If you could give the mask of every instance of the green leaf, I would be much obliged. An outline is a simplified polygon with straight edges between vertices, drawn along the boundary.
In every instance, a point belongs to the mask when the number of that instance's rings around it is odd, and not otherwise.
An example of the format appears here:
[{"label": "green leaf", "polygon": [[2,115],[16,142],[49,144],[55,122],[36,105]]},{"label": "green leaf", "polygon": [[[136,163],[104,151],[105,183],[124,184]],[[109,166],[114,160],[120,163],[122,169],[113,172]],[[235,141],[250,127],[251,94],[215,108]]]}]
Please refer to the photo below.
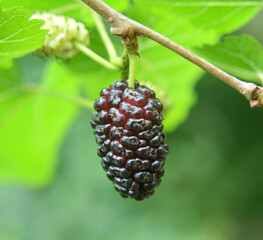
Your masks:
[{"label": "green leaf", "polygon": [[[175,130],[175,128],[186,120],[189,114],[190,110],[196,102],[196,94],[194,88],[202,73],[202,70],[179,56],[160,47],[156,47],[143,52],[143,56],[140,61],[141,63],[138,67],[138,79],[146,83],[146,85],[155,89],[156,97],[162,100],[164,107],[164,123],[165,131],[168,132]],[[152,59],[154,55],[159,57],[159,59]]]},{"label": "green leaf", "polygon": [[[4,2],[3,7],[6,8],[10,8],[14,6],[22,6],[25,8],[33,10],[43,10],[41,11],[48,10],[54,10],[56,9],[61,12],[66,11],[71,11],[71,9],[75,9],[88,8],[85,4],[80,1],[72,0],[63,0],[49,1],[51,0],[45,1],[26,0],[20,1],[22,0],[9,0]],[[129,0],[120,1],[118,0],[106,0],[105,3],[109,4],[109,5],[117,10],[122,10],[128,8],[129,4]]]},{"label": "green leaf", "polygon": [[[30,185],[43,185],[51,181],[58,158],[58,152],[66,133],[76,114],[76,106],[72,103],[55,96],[52,91],[58,91],[68,95],[77,95],[76,83],[73,76],[63,65],[59,65],[55,63],[51,63],[47,65],[46,74],[43,78],[41,86],[35,85],[31,85],[27,87],[23,85],[21,87],[8,76],[6,77],[6,81],[10,80],[13,84],[8,88],[0,90],[0,99],[1,103],[0,118],[0,180],[7,182],[17,182]],[[1,85],[5,84],[1,80]],[[43,94],[50,93],[51,90],[51,94]]]},{"label": "green leaf", "polygon": [[44,22],[45,21],[39,20],[28,20],[32,14],[30,11],[21,9],[20,6],[4,12],[0,13],[0,66],[10,66],[13,58],[20,57],[30,52],[35,50],[40,47],[43,43],[47,30],[40,29]]},{"label": "green leaf", "polygon": [[263,84],[263,49],[259,42],[258,42],[252,37],[248,35],[244,35],[240,36],[232,36],[226,37],[222,43],[219,43],[213,46],[208,46],[208,45],[198,49],[198,52],[202,54],[210,61],[224,70],[242,79],[249,81],[254,81]]},{"label": "green leaf", "polygon": [[[130,10],[128,16],[150,27],[175,41],[189,50],[193,50],[206,44],[214,44],[219,40],[222,35],[239,27],[251,19],[255,15],[259,8],[258,6],[242,7],[242,11],[234,11],[232,15],[224,15],[228,11],[239,8],[236,6],[223,6],[230,2],[222,1],[218,2],[212,1],[158,1],[144,0],[138,1],[134,0],[137,6]],[[172,131],[187,118],[191,108],[194,104],[196,99],[194,88],[203,71],[195,66],[191,63],[172,52],[162,47],[150,40],[140,40],[140,63],[138,69],[138,80],[147,81],[150,87],[152,82],[161,92],[166,91],[166,99],[168,99],[169,107],[165,114],[165,119],[164,123],[166,131]],[[212,23],[216,18],[220,24],[214,24],[209,26],[205,23]],[[211,4],[211,6],[190,6],[193,4]],[[180,7],[172,5],[177,3],[182,5]],[[222,6],[212,6],[216,3]],[[232,4],[239,4],[236,0]]]},{"label": "green leaf", "polygon": [[7,0],[9,1],[5,1],[3,5],[4,8],[10,8],[14,6],[22,6],[25,8],[33,10],[47,10],[53,8],[55,8],[67,5],[68,4],[76,4],[76,1],[74,0],[64,0],[48,1],[44,1],[26,0],[22,0],[24,1],[18,0]]},{"label": "green leaf", "polygon": [[[262,1],[258,0],[253,1],[239,0],[225,0],[221,1],[205,0],[194,0],[190,1],[186,0],[176,0],[178,1],[170,0],[135,0],[136,4],[143,7],[147,9],[151,9],[154,13],[161,16],[165,19],[169,16],[173,16],[174,20],[172,23],[178,19],[183,18],[187,21],[191,22],[194,26],[220,33],[229,32],[242,26],[254,16],[263,6]],[[176,23],[172,25],[176,28]]]}]

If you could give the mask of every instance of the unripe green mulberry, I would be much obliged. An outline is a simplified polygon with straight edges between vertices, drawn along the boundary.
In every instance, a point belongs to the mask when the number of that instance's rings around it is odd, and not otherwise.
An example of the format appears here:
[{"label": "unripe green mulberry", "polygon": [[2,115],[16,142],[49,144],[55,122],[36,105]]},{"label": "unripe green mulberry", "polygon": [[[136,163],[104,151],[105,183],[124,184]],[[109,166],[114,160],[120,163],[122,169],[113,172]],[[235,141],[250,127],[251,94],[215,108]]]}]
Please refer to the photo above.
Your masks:
[{"label": "unripe green mulberry", "polygon": [[38,48],[37,52],[41,57],[52,56],[60,58],[67,59],[71,58],[79,53],[79,49],[75,48],[73,43],[76,42],[82,43],[83,45],[88,46],[90,42],[88,30],[85,27],[83,23],[79,22],[72,18],[57,15],[46,13],[35,13],[30,19],[41,19],[45,21],[45,23],[41,28],[50,30],[45,39],[44,45],[39,49]]}]

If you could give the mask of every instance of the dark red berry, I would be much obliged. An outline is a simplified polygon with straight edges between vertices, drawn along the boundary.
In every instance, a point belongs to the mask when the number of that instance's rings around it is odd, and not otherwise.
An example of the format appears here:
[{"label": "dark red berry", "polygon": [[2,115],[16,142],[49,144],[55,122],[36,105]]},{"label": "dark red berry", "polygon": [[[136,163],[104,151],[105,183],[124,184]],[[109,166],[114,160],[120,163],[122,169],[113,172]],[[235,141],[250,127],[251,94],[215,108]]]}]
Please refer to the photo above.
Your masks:
[{"label": "dark red berry", "polygon": [[98,150],[98,154],[102,159],[101,163],[103,168],[107,173],[108,178],[113,181],[116,190],[125,198],[129,197],[138,200],[142,200],[150,196],[154,193],[154,189],[160,184],[164,171],[165,158],[169,151],[168,146],[164,143],[166,136],[162,131],[164,126],[161,123],[163,119],[162,112],[163,106],[159,99],[155,99],[155,92],[144,86],[140,86],[138,82],[135,83],[135,89],[129,88],[126,82],[122,81],[118,81],[111,84],[110,88],[106,88],[101,91],[100,96],[94,103],[95,112],[91,121],[97,143],[99,144]]}]

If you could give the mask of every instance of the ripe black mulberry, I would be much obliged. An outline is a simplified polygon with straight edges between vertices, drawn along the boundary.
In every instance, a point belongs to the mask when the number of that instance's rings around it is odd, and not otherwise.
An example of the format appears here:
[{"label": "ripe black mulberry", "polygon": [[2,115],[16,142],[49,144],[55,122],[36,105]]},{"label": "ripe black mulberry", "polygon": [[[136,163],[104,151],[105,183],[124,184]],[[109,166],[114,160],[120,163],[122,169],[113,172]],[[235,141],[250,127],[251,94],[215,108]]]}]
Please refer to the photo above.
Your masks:
[{"label": "ripe black mulberry", "polygon": [[154,193],[154,189],[160,184],[164,171],[165,158],[169,151],[168,146],[164,143],[166,136],[163,132],[163,126],[162,124],[163,118],[162,114],[163,106],[159,99],[156,98],[154,92],[145,86],[140,86],[136,80],[135,84],[135,88],[129,88],[127,82],[122,81],[118,81],[111,84],[109,89],[107,88],[103,89],[100,94],[101,97],[96,99],[94,106],[95,110],[91,123],[94,130],[96,141],[99,145],[98,150],[98,154],[102,159],[101,163],[103,168],[107,173],[108,178],[113,182],[116,190],[125,198],[129,197],[138,200],[142,200],[148,197]]}]

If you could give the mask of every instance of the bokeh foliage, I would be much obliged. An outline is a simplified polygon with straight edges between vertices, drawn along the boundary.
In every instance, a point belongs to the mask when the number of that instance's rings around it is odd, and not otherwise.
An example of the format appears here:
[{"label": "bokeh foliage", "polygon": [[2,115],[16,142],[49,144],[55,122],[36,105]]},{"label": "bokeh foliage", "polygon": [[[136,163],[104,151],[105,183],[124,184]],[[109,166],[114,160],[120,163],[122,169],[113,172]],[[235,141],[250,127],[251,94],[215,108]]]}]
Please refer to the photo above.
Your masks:
[{"label": "bokeh foliage", "polygon": [[[19,58],[40,46],[45,34],[40,28],[42,21],[27,21],[32,11],[51,11],[64,14],[85,22],[91,33],[91,49],[107,58],[104,46],[96,30],[88,8],[77,0],[57,1],[7,0],[2,3],[3,10],[0,14],[0,22],[4,23],[6,12],[19,11],[28,26],[34,26],[27,34],[35,40],[28,45],[23,42],[20,46],[31,46],[22,52],[3,58],[1,54],[7,49],[2,47],[9,31],[0,31],[0,66],[6,66],[0,69],[0,179],[0,240],[111,239],[134,239],[227,240],[259,240],[263,233],[261,229],[263,216],[261,184],[262,134],[261,128],[262,116],[261,110],[250,110],[246,101],[232,90],[208,76],[199,83],[197,90],[201,97],[189,118],[190,110],[197,102],[196,86],[203,72],[192,64],[149,39],[140,39],[140,56],[137,78],[148,85],[158,89],[157,93],[169,107],[165,115],[165,129],[168,133],[168,143],[171,149],[166,165],[166,174],[154,197],[141,203],[122,199],[114,192],[112,184],[107,180],[96,155],[96,146],[89,122],[92,111],[80,107],[60,96],[82,97],[94,100],[102,88],[119,79],[120,73],[107,71],[82,54],[66,62],[55,59],[41,59],[32,54]],[[175,6],[172,0],[161,1],[141,0],[128,1],[108,0],[107,3],[134,19],[156,30],[187,48],[204,56],[216,64],[239,77],[259,83],[262,70],[262,46],[250,36],[233,36],[226,38],[223,43],[218,43],[223,36],[237,30],[252,19],[260,11],[260,6],[227,6],[228,2],[260,3],[260,1],[220,1],[222,6],[213,5],[214,1],[190,1],[198,4],[194,6],[187,5],[188,1],[175,1],[180,5]],[[123,52],[120,38],[112,36],[119,55]],[[256,72],[247,61],[257,66]],[[9,50],[15,51],[14,45],[10,45]],[[7,69],[14,57],[13,65]],[[15,24],[18,33],[18,27],[23,25]]]},{"label": "bokeh foliage", "polygon": [[[16,181],[32,185],[39,185],[49,182],[57,162],[57,153],[69,126],[76,117],[77,112],[74,106],[53,97],[46,93],[59,90],[59,95],[79,96],[81,87],[83,94],[91,100],[95,99],[102,88],[107,87],[110,83],[119,79],[119,74],[103,69],[84,55],[80,55],[67,62],[57,62],[53,59],[47,59],[46,62],[36,61],[32,70],[26,67],[28,61],[34,62],[30,57],[14,63],[13,67],[6,70],[1,70],[2,79],[0,96],[2,100],[0,122],[3,133],[0,139],[0,145],[5,146],[0,152],[3,159],[0,163],[1,169],[0,179],[7,181]],[[121,1],[106,1],[132,18],[139,21],[181,44],[192,51],[206,44],[216,44],[221,36],[240,27],[253,18],[259,10],[260,6],[233,6],[223,5],[219,7],[213,6],[213,2],[207,1],[208,6],[195,6],[187,5],[183,7],[173,6],[173,1],[159,1],[154,4],[150,1]],[[157,94],[168,108],[165,112],[165,131],[170,132],[187,119],[190,110],[197,100],[194,88],[202,73],[200,69],[170,51],[148,39],[140,39],[140,51],[141,57],[137,77],[141,81],[158,90]],[[22,10],[20,6],[33,11],[42,10],[49,10],[53,12],[64,13],[68,16],[74,17],[85,22],[91,32],[91,49],[107,58],[103,44],[95,29],[90,12],[84,4],[76,1],[36,1],[26,0],[22,2],[17,0],[3,1],[3,10],[1,14],[2,28],[6,26],[9,31],[1,31],[0,53],[9,52],[8,57],[2,63],[6,65],[6,61],[24,54],[37,48],[44,38],[45,31],[39,29],[43,21],[33,20],[29,21],[30,14],[29,10]],[[43,76],[37,81],[29,82],[31,73],[34,69],[37,76],[37,69],[44,71]],[[123,50],[119,38],[112,37],[120,55]],[[12,152],[9,146],[13,146],[15,140],[20,150]],[[9,75],[12,71],[13,77],[20,80],[16,82],[10,81]],[[9,28],[10,21],[15,21],[10,25],[15,27]],[[11,12],[15,16],[10,20]],[[177,3],[188,3],[181,0]],[[56,111],[61,113],[57,118]],[[25,73],[22,78],[20,72]],[[25,24],[21,20],[21,15],[24,20]],[[23,52],[19,51],[23,47]]]},{"label": "bokeh foliage", "polygon": [[[262,131],[258,130],[262,120],[262,113],[260,109],[252,110],[247,107],[247,102],[232,90],[214,78],[206,76],[197,86],[197,91],[200,95],[198,103],[193,109],[188,120],[173,133],[168,134],[168,143],[171,148],[171,152],[168,156],[165,167],[166,171],[162,184],[157,188],[154,196],[142,202],[138,202],[121,198],[114,190],[111,182],[106,178],[105,173],[101,168],[99,159],[96,154],[96,147],[89,122],[91,115],[90,111],[82,110],[69,132],[61,150],[59,167],[53,181],[48,187],[37,190],[26,189],[21,187],[2,185],[0,189],[0,235],[2,240],[55,240],[60,239],[71,240],[76,238],[80,240],[92,239],[105,240],[138,239],[155,240],[160,239],[197,240],[259,240],[262,235],[263,211],[262,201],[263,197],[261,189],[263,178],[261,173],[262,167]],[[210,94],[214,88],[218,89],[214,94]]]}]

